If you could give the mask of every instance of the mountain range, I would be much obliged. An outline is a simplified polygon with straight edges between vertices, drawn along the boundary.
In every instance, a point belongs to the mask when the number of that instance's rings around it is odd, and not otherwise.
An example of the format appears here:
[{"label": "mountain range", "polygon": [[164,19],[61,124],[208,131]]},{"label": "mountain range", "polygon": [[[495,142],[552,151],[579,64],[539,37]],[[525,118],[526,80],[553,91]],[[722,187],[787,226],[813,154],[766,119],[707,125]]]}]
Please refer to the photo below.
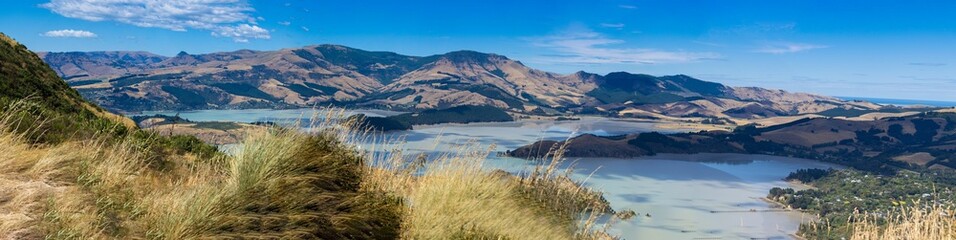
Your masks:
[{"label": "mountain range", "polygon": [[423,57],[402,55],[390,52],[368,51],[337,45],[317,45],[273,51],[244,50],[204,54],[190,54],[183,52],[171,57],[144,52],[41,52],[37,54],[58,74],[88,99],[114,111],[221,109],[232,108],[286,108],[333,104],[338,105],[406,110],[442,109],[461,105],[488,105],[518,113],[549,115],[572,113],[592,113],[625,117],[658,118],[676,117],[718,120],[749,119],[817,113],[839,109],[851,111],[875,111],[883,106],[866,102],[846,101],[831,97],[752,87],[732,87],[683,75],[661,76],[615,72],[604,75],[582,72],[559,74],[535,69],[501,55],[471,51],[458,51]]}]

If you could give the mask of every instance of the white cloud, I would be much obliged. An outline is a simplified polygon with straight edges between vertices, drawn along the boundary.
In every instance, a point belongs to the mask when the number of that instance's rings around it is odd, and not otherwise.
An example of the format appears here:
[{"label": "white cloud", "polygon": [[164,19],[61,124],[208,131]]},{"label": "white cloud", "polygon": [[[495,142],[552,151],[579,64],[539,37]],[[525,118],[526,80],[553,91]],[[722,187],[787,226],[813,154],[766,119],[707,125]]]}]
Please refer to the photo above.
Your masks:
[{"label": "white cloud", "polygon": [[229,37],[233,38],[236,42],[248,42],[248,38],[265,39],[269,39],[269,31],[258,26],[251,25],[247,24],[240,24],[234,28],[224,29],[221,31],[216,32],[212,32],[213,36],[222,37]]},{"label": "white cloud", "polygon": [[528,39],[535,46],[548,48],[560,53],[551,55],[543,61],[566,63],[600,64],[605,63],[636,63],[645,64],[668,63],[682,63],[719,58],[720,54],[705,52],[669,51],[647,48],[637,48],[615,47],[626,42],[622,40],[610,38],[584,27],[573,27],[563,32],[553,35]]},{"label": "white cloud", "polygon": [[830,46],[812,44],[802,43],[781,42],[779,43],[774,43],[766,44],[763,46],[754,50],[754,52],[776,54],[780,54],[801,52],[816,49],[828,48]]},{"label": "white cloud", "polygon": [[66,29],[61,30],[54,30],[43,33],[42,36],[50,37],[67,38],[90,38],[97,37],[96,34],[88,31],[80,30]]},{"label": "white cloud", "polygon": [[291,22],[287,21],[281,21],[277,23],[284,26],[288,26],[291,25]]},{"label": "white cloud", "polygon": [[309,32],[311,30],[307,27],[303,26],[301,26],[301,29],[305,31],[305,32]]},{"label": "white cloud", "polygon": [[633,5],[629,5],[623,4],[618,6],[621,8],[628,9],[636,9],[637,7]]},{"label": "white cloud", "polygon": [[255,11],[245,0],[51,0],[51,2],[39,5],[63,16],[90,21],[114,21],[141,27],[161,28],[176,31],[186,31],[190,29],[209,31],[214,36],[229,37],[240,43],[252,39],[270,39],[270,34],[256,24],[256,18],[249,14]]},{"label": "white cloud", "polygon": [[600,25],[601,27],[619,29],[623,29],[625,26],[625,24],[621,23],[601,23]]}]

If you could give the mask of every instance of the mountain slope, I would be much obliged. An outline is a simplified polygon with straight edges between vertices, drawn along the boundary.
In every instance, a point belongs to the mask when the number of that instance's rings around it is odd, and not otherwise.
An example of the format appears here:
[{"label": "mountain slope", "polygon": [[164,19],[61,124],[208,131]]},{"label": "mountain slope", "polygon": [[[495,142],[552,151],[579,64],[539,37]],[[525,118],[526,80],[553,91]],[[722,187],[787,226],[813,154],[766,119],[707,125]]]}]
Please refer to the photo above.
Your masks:
[{"label": "mountain slope", "polygon": [[[352,100],[365,95],[382,86],[379,81],[324,60],[322,53],[315,48],[304,48],[262,52],[245,50],[232,52],[195,55],[181,53],[164,61],[137,66],[144,69],[127,75],[91,75],[70,80],[75,83],[81,82],[86,84],[73,84],[88,97],[108,108],[129,111],[156,109],[192,109],[305,106],[323,102]],[[48,58],[54,55],[47,54]]]},{"label": "mountain slope", "polygon": [[857,102],[848,102],[836,98],[802,93],[792,93],[784,91],[752,87],[730,87],[717,83],[700,80],[686,75],[656,76],[615,72],[597,79],[598,87],[586,94],[595,98],[598,102],[595,106],[605,109],[619,109],[616,113],[621,116],[642,117],[653,117],[661,115],[683,117],[696,117],[726,119],[752,119],[817,113],[837,108],[865,110],[876,110],[883,107],[879,105]]},{"label": "mountain slope", "polygon": [[378,52],[368,51],[337,45],[319,45],[314,48],[320,52],[325,60],[331,63],[359,73],[377,80],[383,84],[387,84],[404,74],[414,70],[431,61],[427,56],[426,58],[401,55],[396,53],[388,52]]},{"label": "mountain slope", "polygon": [[300,107],[327,104],[408,110],[440,109],[464,105],[486,105],[521,113],[538,114],[593,113],[625,117],[657,118],[665,116],[732,123],[734,119],[754,119],[825,112],[848,112],[875,111],[883,106],[860,102],[848,102],[829,97],[749,87],[731,87],[683,75],[657,76],[617,72],[601,75],[582,72],[565,75],[537,70],[501,55],[468,51],[458,51],[424,57],[408,56],[390,52],[367,51],[338,45],[318,45],[273,51],[255,51],[247,50],[193,55],[183,52],[171,58],[136,52],[43,53],[44,59],[86,97],[109,109],[127,111],[180,109],[265,108]]},{"label": "mountain slope", "polygon": [[382,89],[383,93],[392,95],[385,99],[372,99],[371,102],[387,105],[403,105],[418,109],[445,108],[457,105],[488,105],[520,111],[531,110],[536,106],[555,107],[582,105],[590,100],[583,95],[586,91],[594,87],[594,83],[583,79],[575,78],[576,75],[564,76],[532,69],[518,62],[499,55],[467,51],[458,51],[432,57],[434,61],[403,75]]},{"label": "mountain slope", "polygon": [[42,104],[52,109],[66,113],[84,112],[85,108],[75,108],[85,103],[85,102],[78,92],[72,89],[53,72],[48,68],[44,62],[25,47],[5,35],[0,35],[0,44],[4,44],[0,48],[0,76],[2,80],[0,84],[0,97],[7,101],[28,98],[35,98]]},{"label": "mountain slope", "polygon": [[142,71],[150,64],[154,64],[166,60],[167,57],[145,52],[106,51],[108,52],[66,52],[58,53],[40,52],[36,54],[51,66],[56,66],[53,70],[65,79],[81,78],[91,76],[119,76]]}]

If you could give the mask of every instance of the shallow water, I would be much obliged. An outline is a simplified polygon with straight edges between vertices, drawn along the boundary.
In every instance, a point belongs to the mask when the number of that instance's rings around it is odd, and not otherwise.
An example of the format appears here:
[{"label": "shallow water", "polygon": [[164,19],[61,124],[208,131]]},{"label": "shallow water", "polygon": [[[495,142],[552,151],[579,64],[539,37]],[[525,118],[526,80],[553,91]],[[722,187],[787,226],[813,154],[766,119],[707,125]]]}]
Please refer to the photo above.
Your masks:
[{"label": "shallow water", "polygon": [[[808,216],[794,212],[759,212],[771,208],[770,204],[761,200],[772,187],[799,187],[780,180],[790,172],[803,168],[841,168],[834,165],[808,160],[759,155],[725,154],[662,155],[631,159],[568,159],[576,165],[574,177],[587,180],[587,184],[602,191],[615,209],[631,209],[640,214],[630,220],[614,224],[610,231],[628,239],[787,239]],[[460,146],[466,146],[473,142],[485,147],[495,144],[493,151],[505,151],[543,139],[561,140],[580,134],[613,135],[657,130],[652,122],[626,121],[595,117],[585,117],[577,121],[526,121],[499,123],[448,124],[416,126],[414,130],[375,135],[379,139],[404,139],[404,144],[363,144],[363,148],[387,149],[402,148],[406,154],[454,152]],[[182,117],[197,121],[239,121],[243,122],[306,119],[312,115],[310,110],[209,110],[180,113]],[[491,154],[485,166],[514,172],[529,171],[530,161]],[[355,111],[384,117],[398,113],[385,111]],[[670,133],[681,130],[664,130]]]},{"label": "shallow water", "polygon": [[593,172],[587,182],[593,187],[606,191],[605,196],[615,209],[631,209],[640,214],[636,218],[614,225],[613,232],[632,239],[787,239],[808,216],[795,212],[759,212],[771,209],[770,204],[760,199],[773,187],[788,187],[801,188],[780,180],[790,172],[802,168],[839,168],[839,166],[809,160],[760,155],[724,154],[663,155],[631,159],[577,159],[577,176],[582,178]]}]

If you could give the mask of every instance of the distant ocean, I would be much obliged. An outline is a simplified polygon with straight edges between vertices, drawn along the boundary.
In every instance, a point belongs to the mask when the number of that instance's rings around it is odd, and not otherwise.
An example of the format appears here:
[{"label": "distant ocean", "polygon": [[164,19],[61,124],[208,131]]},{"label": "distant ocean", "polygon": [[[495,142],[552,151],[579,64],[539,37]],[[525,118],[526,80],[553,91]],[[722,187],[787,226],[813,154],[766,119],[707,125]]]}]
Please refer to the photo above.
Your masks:
[{"label": "distant ocean", "polygon": [[845,100],[858,100],[867,101],[880,104],[889,104],[901,106],[920,105],[932,106],[939,107],[952,107],[956,106],[956,102],[946,101],[921,100],[901,99],[876,98],[858,97],[836,97]]}]

